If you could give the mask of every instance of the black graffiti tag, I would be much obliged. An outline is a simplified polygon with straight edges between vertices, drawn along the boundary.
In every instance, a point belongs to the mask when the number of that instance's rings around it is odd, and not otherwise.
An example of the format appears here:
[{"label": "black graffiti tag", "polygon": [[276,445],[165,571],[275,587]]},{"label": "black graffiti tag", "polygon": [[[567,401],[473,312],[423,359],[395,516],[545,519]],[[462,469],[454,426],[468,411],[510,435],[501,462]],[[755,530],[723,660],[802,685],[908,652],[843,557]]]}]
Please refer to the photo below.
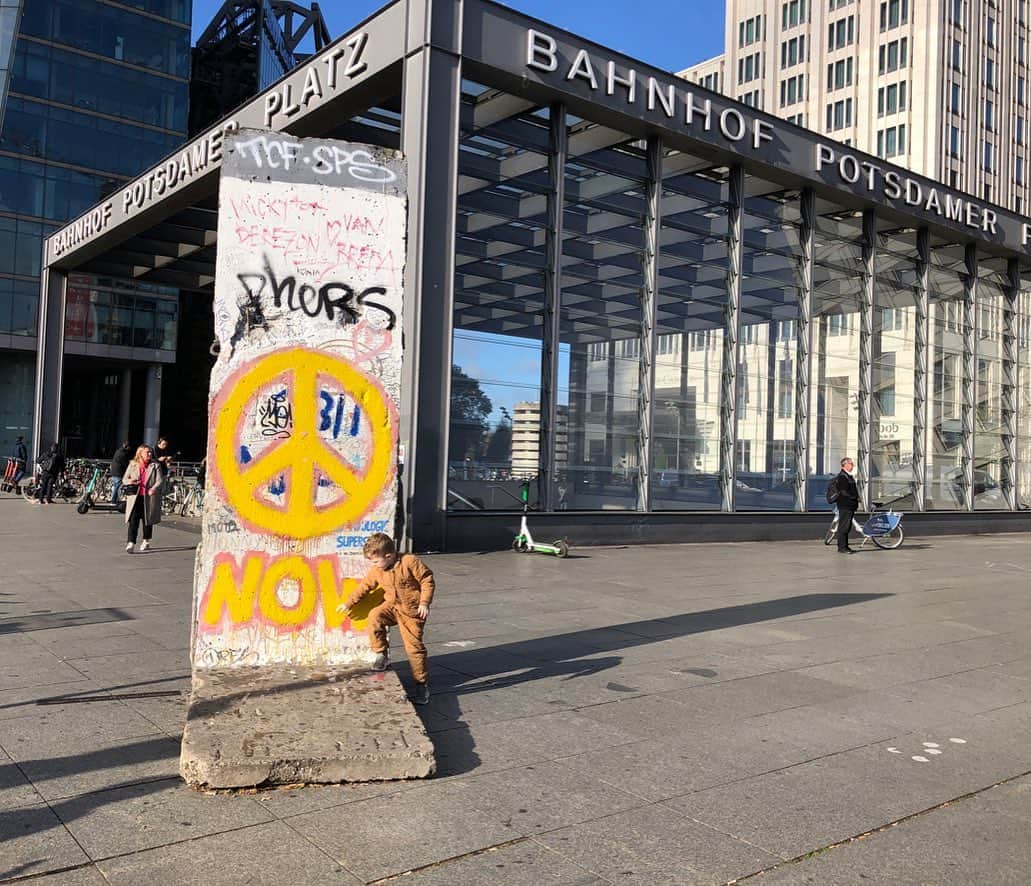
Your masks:
[{"label": "black graffiti tag", "polygon": [[298,283],[293,275],[278,279],[266,255],[264,261],[264,273],[237,275],[245,291],[247,302],[241,309],[253,312],[255,306],[261,311],[261,297],[268,285],[275,308],[285,307],[290,311],[299,311],[314,319],[324,314],[327,320],[343,325],[356,324],[361,317],[360,308],[376,309],[385,315],[388,330],[393,329],[396,323],[396,315],[390,308],[372,298],[386,295],[387,291],[383,286],[369,287],[359,292],[346,283],[335,281],[325,282],[317,288],[309,283]]}]

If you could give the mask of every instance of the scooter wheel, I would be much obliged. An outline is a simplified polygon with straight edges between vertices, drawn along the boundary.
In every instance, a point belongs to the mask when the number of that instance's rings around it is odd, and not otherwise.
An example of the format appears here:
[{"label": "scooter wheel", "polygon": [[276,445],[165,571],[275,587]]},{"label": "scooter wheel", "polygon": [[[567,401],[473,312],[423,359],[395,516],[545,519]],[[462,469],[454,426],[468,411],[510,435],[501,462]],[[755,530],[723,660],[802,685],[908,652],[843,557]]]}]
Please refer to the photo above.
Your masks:
[{"label": "scooter wheel", "polygon": [[526,544],[522,539],[517,537],[513,541],[512,546],[512,550],[518,553],[523,553],[527,552],[528,548]]},{"label": "scooter wheel", "polygon": [[82,501],[76,506],[77,513],[81,515],[85,515],[89,511],[90,507],[90,503],[86,501]]},{"label": "scooter wheel", "polygon": [[554,544],[556,556],[560,558],[565,558],[569,552],[569,544],[564,540],[557,540]]}]

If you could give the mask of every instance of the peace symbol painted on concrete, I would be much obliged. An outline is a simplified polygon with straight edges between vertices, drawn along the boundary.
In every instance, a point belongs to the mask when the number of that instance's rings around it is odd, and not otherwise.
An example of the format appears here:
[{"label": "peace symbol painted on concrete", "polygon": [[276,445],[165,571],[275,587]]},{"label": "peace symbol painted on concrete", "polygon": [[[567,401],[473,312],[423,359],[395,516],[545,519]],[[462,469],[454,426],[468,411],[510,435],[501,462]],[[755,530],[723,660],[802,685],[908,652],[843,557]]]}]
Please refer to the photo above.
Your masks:
[{"label": "peace symbol painted on concrete", "polygon": [[[243,367],[224,382],[213,407],[216,415],[214,463],[217,483],[240,518],[254,529],[289,538],[305,539],[324,535],[358,520],[375,501],[392,476],[396,428],[395,412],[389,400],[375,382],[341,358],[305,348],[291,348],[267,355]],[[348,461],[319,432],[319,398],[321,386],[327,381],[338,386],[354,399],[371,431],[369,459],[362,470]],[[291,391],[293,430],[289,438],[274,441],[243,465],[239,459],[241,432],[251,418],[257,397],[275,384]],[[290,477],[284,486],[285,504],[272,503],[263,493],[276,477]],[[318,504],[320,484],[315,472],[338,491],[336,499]]]}]

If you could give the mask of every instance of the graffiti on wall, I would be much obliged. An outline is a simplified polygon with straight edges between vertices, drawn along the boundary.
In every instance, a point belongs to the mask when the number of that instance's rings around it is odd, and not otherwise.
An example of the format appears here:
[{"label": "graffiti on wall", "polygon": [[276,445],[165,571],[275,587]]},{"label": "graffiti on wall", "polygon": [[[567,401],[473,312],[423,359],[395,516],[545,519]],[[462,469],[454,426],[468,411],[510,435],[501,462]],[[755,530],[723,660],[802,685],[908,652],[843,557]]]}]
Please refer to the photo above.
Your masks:
[{"label": "graffiti on wall", "polygon": [[372,531],[393,531],[397,494],[398,399],[400,394],[402,285],[405,227],[405,167],[396,151],[317,140],[299,140],[277,133],[241,132],[230,141],[220,184],[219,240],[214,309],[220,351],[211,379],[208,460],[210,479],[195,581],[194,664],[198,667],[235,667],[279,662],[348,664],[371,659],[363,628],[375,595],[346,615],[336,612],[367,568],[360,549]]}]

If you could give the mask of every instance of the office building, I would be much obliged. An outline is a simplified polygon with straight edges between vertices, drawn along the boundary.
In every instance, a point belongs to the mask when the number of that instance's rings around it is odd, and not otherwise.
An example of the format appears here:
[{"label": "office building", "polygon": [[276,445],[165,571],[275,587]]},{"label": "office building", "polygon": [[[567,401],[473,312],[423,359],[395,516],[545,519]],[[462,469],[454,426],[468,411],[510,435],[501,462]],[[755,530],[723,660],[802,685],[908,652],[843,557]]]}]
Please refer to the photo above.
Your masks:
[{"label": "office building", "polygon": [[[7,452],[18,434],[30,436],[37,333],[40,262],[43,237],[108,194],[182,142],[186,136],[191,0],[148,0],[128,5],[87,0],[33,0],[23,3],[20,16],[9,15],[10,5],[0,7],[0,51],[9,32],[13,38],[13,55],[0,139],[0,451]],[[107,449],[132,426],[138,440],[148,422],[155,433],[162,367],[175,358],[177,310],[176,289],[112,277],[99,267],[94,274],[70,277],[65,308],[66,352],[62,438],[70,455]]]},{"label": "office building", "polygon": [[[726,53],[680,72],[687,79],[970,194],[1021,213],[1028,212],[1029,158],[1031,15],[1028,0],[726,0]],[[718,86],[712,78],[716,68],[720,69]]]}]

